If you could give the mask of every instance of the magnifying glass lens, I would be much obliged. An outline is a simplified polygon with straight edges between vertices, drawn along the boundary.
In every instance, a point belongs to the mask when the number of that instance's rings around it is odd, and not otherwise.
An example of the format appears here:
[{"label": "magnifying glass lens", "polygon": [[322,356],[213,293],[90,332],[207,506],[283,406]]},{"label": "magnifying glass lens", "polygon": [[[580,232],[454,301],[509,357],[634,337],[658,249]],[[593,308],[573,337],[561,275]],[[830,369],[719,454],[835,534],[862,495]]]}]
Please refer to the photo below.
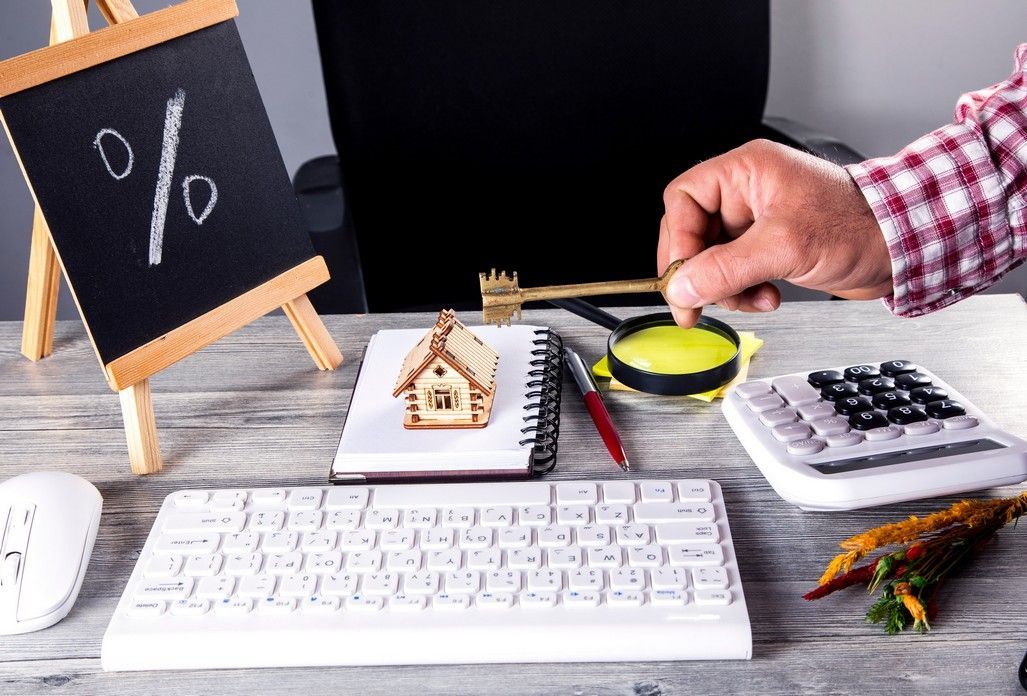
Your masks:
[{"label": "magnifying glass lens", "polygon": [[715,368],[731,360],[738,350],[737,345],[727,338],[711,331],[699,328],[682,328],[676,325],[650,326],[625,334],[612,345],[612,352],[620,361],[634,368],[657,374],[676,375],[700,372]]}]

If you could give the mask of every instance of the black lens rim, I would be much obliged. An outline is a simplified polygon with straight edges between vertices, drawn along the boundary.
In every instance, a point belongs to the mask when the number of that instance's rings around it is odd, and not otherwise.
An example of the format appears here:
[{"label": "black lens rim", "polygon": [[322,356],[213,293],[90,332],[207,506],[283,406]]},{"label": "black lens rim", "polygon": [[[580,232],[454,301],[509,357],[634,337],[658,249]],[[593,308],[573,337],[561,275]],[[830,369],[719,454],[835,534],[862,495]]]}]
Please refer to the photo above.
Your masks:
[{"label": "black lens rim", "polygon": [[695,328],[709,331],[730,340],[736,349],[732,357],[720,365],[699,372],[670,375],[647,371],[627,364],[616,357],[613,348],[616,343],[627,335],[644,329],[661,326],[676,326],[672,313],[657,313],[632,318],[624,321],[609,335],[607,349],[607,358],[612,376],[624,385],[636,390],[652,394],[674,396],[697,394],[720,388],[735,378],[739,373],[741,364],[741,341],[736,331],[726,323],[712,317],[700,316]]}]

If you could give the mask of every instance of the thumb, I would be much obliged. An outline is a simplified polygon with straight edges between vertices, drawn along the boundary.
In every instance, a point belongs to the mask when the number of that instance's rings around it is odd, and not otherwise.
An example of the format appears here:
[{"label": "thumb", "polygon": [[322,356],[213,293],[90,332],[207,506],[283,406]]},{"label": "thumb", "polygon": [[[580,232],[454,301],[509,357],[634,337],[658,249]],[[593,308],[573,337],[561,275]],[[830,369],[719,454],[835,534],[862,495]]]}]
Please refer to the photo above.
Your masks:
[{"label": "thumb", "polygon": [[680,308],[699,308],[705,305],[712,304],[741,293],[748,288],[781,277],[779,252],[765,233],[767,222],[757,221],[745,233],[728,243],[711,246],[683,263],[670,280],[667,290],[667,299],[670,304]]}]

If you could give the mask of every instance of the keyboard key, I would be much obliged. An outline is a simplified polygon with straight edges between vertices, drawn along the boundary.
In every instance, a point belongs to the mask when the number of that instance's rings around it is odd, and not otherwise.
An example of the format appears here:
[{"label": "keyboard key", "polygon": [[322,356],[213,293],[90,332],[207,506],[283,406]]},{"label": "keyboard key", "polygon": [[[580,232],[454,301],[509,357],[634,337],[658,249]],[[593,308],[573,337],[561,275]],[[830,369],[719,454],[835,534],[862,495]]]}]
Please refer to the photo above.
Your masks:
[{"label": "keyboard key", "polygon": [[817,435],[822,436],[836,435],[848,432],[850,429],[848,421],[843,418],[835,416],[815,421],[810,424],[813,430]]},{"label": "keyboard key", "polygon": [[398,524],[400,515],[399,510],[394,508],[380,508],[371,510],[366,514],[365,525],[368,529],[375,530],[383,530],[395,528]]},{"label": "keyboard key", "polygon": [[838,448],[854,446],[859,444],[865,439],[861,431],[851,431],[849,432],[840,433],[825,436],[825,440],[828,446],[832,448]]},{"label": "keyboard key", "polygon": [[455,595],[449,594],[439,594],[433,598],[433,607],[445,611],[458,611],[463,609],[467,609],[470,605],[470,596],[465,594],[459,594]]},{"label": "keyboard key", "polygon": [[850,416],[857,413],[872,411],[874,407],[869,399],[861,396],[862,397],[849,397],[835,402],[834,407],[838,414],[845,416]]},{"label": "keyboard key", "polygon": [[244,577],[239,580],[238,595],[244,598],[262,598],[273,595],[277,583],[277,579],[273,576],[263,574],[254,576]]},{"label": "keyboard key", "polygon": [[349,596],[356,593],[359,576],[354,573],[339,573],[325,576],[322,585],[322,593],[326,595],[335,596]]},{"label": "keyboard key", "polygon": [[618,547],[606,547],[604,548],[590,548],[587,552],[588,566],[595,568],[619,568],[622,564],[622,550]]},{"label": "keyboard key", "polygon": [[596,485],[591,483],[582,484],[572,483],[562,483],[556,485],[556,499],[557,503],[565,505],[572,504],[594,505],[598,499]]},{"label": "keyboard key", "polygon": [[572,537],[571,528],[566,526],[549,526],[538,530],[538,545],[544,548],[560,547],[569,545]]},{"label": "keyboard key", "polygon": [[679,522],[675,523],[664,523],[655,525],[657,541],[661,544],[666,544],[693,541],[715,542],[719,540],[719,533],[716,523],[702,524]]},{"label": "keyboard key", "polygon": [[289,597],[309,597],[315,593],[317,582],[317,576],[310,574],[297,574],[285,576],[281,579],[279,590],[280,594]]},{"label": "keyboard key", "polygon": [[687,594],[678,590],[662,589],[664,590],[655,590],[652,594],[652,603],[656,606],[684,606],[687,602]]},{"label": "keyboard key", "polygon": [[757,413],[761,413],[765,411],[782,407],[784,404],[783,400],[775,394],[766,394],[768,395],[758,396],[748,400],[747,403],[751,410]]},{"label": "keyboard key", "polygon": [[285,504],[287,493],[285,489],[259,489],[252,492],[251,499],[254,505],[258,507],[277,507]]},{"label": "keyboard key", "polygon": [[339,547],[341,551],[364,551],[372,548],[376,540],[376,532],[365,530],[340,532]]},{"label": "keyboard key", "polygon": [[412,508],[405,511],[403,525],[408,528],[415,529],[428,529],[435,526],[437,518],[437,510],[430,508]]},{"label": "keyboard key", "polygon": [[531,545],[532,537],[532,532],[531,528],[517,527],[500,529],[498,541],[499,547],[503,549],[520,548],[525,548]]},{"label": "keyboard key", "polygon": [[276,511],[272,512],[257,512],[251,516],[249,528],[252,531],[278,531],[283,529],[286,517],[284,512]]},{"label": "keyboard key", "polygon": [[450,572],[444,574],[445,591],[450,594],[473,594],[479,591],[481,584],[481,573],[477,571],[462,570]]},{"label": "keyboard key", "polygon": [[382,550],[389,551],[405,551],[413,548],[416,533],[412,530],[400,529],[394,529],[382,532],[379,544]]},{"label": "keyboard key", "polygon": [[427,605],[427,597],[420,595],[399,594],[390,598],[388,604],[389,608],[394,610],[416,612],[425,609]]},{"label": "keyboard key", "polygon": [[493,549],[478,549],[467,552],[467,567],[471,569],[480,570],[493,570],[498,569],[501,564],[501,551]]},{"label": "keyboard key", "polygon": [[143,572],[144,577],[151,579],[156,579],[173,577],[178,575],[183,565],[183,560],[181,556],[175,555],[165,555],[163,556],[155,556],[148,561]]},{"label": "keyboard key", "polygon": [[481,525],[488,527],[509,527],[513,522],[513,508],[510,506],[500,506],[496,507],[489,507],[482,510],[481,517]]},{"label": "keyboard key", "polygon": [[861,395],[872,396],[879,393],[887,391],[891,391],[896,389],[896,384],[893,379],[886,377],[877,377],[861,380],[858,384],[858,390]]},{"label": "keyboard key", "polygon": [[142,599],[176,600],[187,598],[191,593],[194,581],[189,578],[179,578],[174,580],[152,581],[143,582],[135,587],[135,596]]},{"label": "keyboard key", "polygon": [[333,531],[320,531],[318,532],[308,532],[303,534],[301,545],[301,549],[306,553],[317,552],[321,553],[333,550],[337,542],[338,537],[338,533]]},{"label": "keyboard key", "polygon": [[406,551],[389,553],[387,557],[386,568],[393,571],[398,571],[406,573],[416,571],[420,569],[422,560],[422,552],[416,549]]},{"label": "keyboard key", "polygon": [[671,502],[673,499],[673,487],[671,483],[660,481],[644,481],[640,483],[641,502]]},{"label": "keyboard key", "polygon": [[507,557],[507,564],[511,569],[530,570],[538,569],[541,567],[542,551],[537,547],[530,547],[525,549],[516,549],[508,552]]},{"label": "keyboard key", "polygon": [[541,569],[528,572],[526,581],[528,589],[537,592],[556,592],[561,590],[563,582],[562,577],[562,571],[545,569]]},{"label": "keyboard key", "polygon": [[[638,524],[630,524],[616,528],[616,539],[618,544],[624,546],[633,546],[649,544],[651,540],[650,528],[646,525]],[[665,515],[664,508],[677,508],[682,506],[676,506],[672,504],[646,504],[649,506],[659,506],[659,509],[651,511],[646,510],[646,514],[655,517]],[[638,505],[636,505],[636,519],[639,519],[637,509]],[[654,520],[641,520],[644,521],[658,521]],[[661,519],[660,521],[670,521]],[[683,506],[689,509],[688,506]]]},{"label": "keyboard key", "polygon": [[876,366],[868,365],[859,365],[850,367],[845,369],[843,374],[845,381],[857,383],[865,379],[872,378],[880,376],[880,371]]},{"label": "keyboard key", "polygon": [[979,422],[976,417],[968,415],[964,415],[960,416],[953,416],[945,419],[942,422],[943,427],[947,430],[959,430],[972,428],[978,426]]},{"label": "keyboard key", "polygon": [[598,606],[601,602],[601,595],[599,592],[585,591],[573,591],[563,593],[564,604],[570,609],[583,608],[592,608]]},{"label": "keyboard key", "polygon": [[346,569],[353,572],[362,573],[374,572],[380,569],[382,564],[382,555],[380,551],[374,550],[369,551],[363,551],[353,552],[347,555],[346,562]]},{"label": "keyboard key", "polygon": [[267,557],[266,572],[275,575],[284,575],[296,573],[302,568],[302,563],[303,559],[302,554],[296,552],[291,553],[277,554],[271,554]]},{"label": "keyboard key", "polygon": [[225,512],[223,513],[181,513],[169,515],[164,524],[163,530],[170,533],[177,532],[238,532],[242,530],[247,516],[240,512]]},{"label": "keyboard key", "polygon": [[789,423],[773,428],[772,433],[777,440],[785,443],[801,439],[807,438],[811,435],[810,428],[804,423]]},{"label": "keyboard key", "polygon": [[600,505],[595,508],[596,524],[603,524],[620,526],[628,523],[628,510],[625,504],[614,504],[610,505]]},{"label": "keyboard key", "polygon": [[172,494],[171,499],[172,503],[177,507],[184,508],[196,508],[205,506],[209,499],[209,495],[206,491],[184,490]]},{"label": "keyboard key", "polygon": [[[650,571],[650,577],[653,588],[657,590],[664,590],[668,589],[677,590],[682,590],[686,588],[688,583],[688,579],[687,571],[682,568],[662,567]],[[714,570],[724,570],[718,568]]]},{"label": "keyboard key", "polygon": [[[259,548],[260,542],[260,534],[252,531],[245,531],[226,536],[222,547],[224,552],[230,554],[246,554],[255,552]],[[208,550],[213,551],[214,547]],[[216,539],[214,545],[216,549]]]},{"label": "keyboard key", "polygon": [[266,552],[287,552],[295,550],[299,542],[299,534],[295,532],[275,532],[265,535],[263,543],[262,550]]},{"label": "keyboard key", "polygon": [[845,381],[842,373],[834,370],[823,370],[811,373],[807,376],[807,380],[811,386],[817,389],[822,389],[827,386]]},{"label": "keyboard key", "polygon": [[296,531],[312,531],[320,529],[323,518],[323,513],[317,509],[312,511],[302,511],[294,512],[289,515],[288,525],[288,529]]},{"label": "keyboard key", "polygon": [[885,441],[897,438],[902,434],[902,430],[894,426],[887,426],[883,427],[878,427],[865,431],[864,435],[867,441],[875,442],[878,441]]},{"label": "keyboard key", "polygon": [[797,456],[809,456],[818,453],[824,449],[825,445],[824,440],[817,438],[805,438],[787,443],[787,449],[788,453]]},{"label": "keyboard key", "polygon": [[730,590],[695,590],[695,604],[702,606],[726,606],[730,604],[732,600],[732,596]]},{"label": "keyboard key", "polygon": [[519,596],[520,605],[526,608],[533,609],[542,609],[554,607],[557,603],[557,594],[550,592],[522,592]]},{"label": "keyboard key", "polygon": [[404,576],[404,591],[409,594],[426,595],[430,595],[437,592],[440,584],[440,577],[437,572],[427,571],[418,571],[420,572],[411,573]]},{"label": "keyboard key", "polygon": [[668,547],[669,562],[673,566],[696,567],[694,566],[722,565],[724,560],[723,552],[719,545],[713,544],[696,544],[692,545],[675,545]]},{"label": "keyboard key", "polygon": [[678,482],[677,487],[679,499],[683,502],[708,502],[712,500],[712,495],[709,483],[707,481],[695,479],[696,480],[685,480]]},{"label": "keyboard key", "polygon": [[210,607],[210,602],[206,600],[196,599],[185,599],[172,602],[169,609],[169,613],[173,616],[193,617],[197,616],[201,616],[209,611]]},{"label": "keyboard key", "polygon": [[374,501],[375,507],[395,507],[403,509],[414,507],[518,506],[533,505],[548,505],[551,501],[550,486],[534,482],[503,482],[501,483],[481,483],[470,486],[463,484],[433,484],[429,486],[384,486],[375,488]]},{"label": "keyboard key", "polygon": [[850,383],[842,382],[828,385],[822,388],[821,393],[824,400],[832,402],[836,402],[842,399],[859,396],[858,388]]},{"label": "keyboard key", "polygon": [[514,570],[496,570],[486,574],[486,589],[490,592],[497,593],[511,593],[518,592],[521,588],[521,572]]},{"label": "keyboard key", "polygon": [[341,605],[341,600],[337,597],[319,595],[315,595],[308,598],[300,604],[303,612],[318,615],[332,614],[338,611]]},{"label": "keyboard key", "polygon": [[256,575],[260,570],[264,561],[263,555],[259,553],[246,554],[230,555],[226,558],[225,571],[228,575],[241,576]]},{"label": "keyboard key", "polygon": [[796,376],[779,377],[772,381],[772,388],[786,403],[792,406],[796,406],[815,403],[820,400],[820,393],[808,381]]},{"label": "keyboard key", "polygon": [[610,572],[610,587],[615,590],[628,590],[641,589],[645,587],[646,571],[638,568],[620,568]]},{"label": "keyboard key", "polygon": [[589,525],[576,529],[577,541],[580,546],[588,548],[607,546],[612,541],[612,532],[610,527],[603,525]]},{"label": "keyboard key", "polygon": [[866,411],[853,414],[849,416],[849,421],[852,428],[861,431],[867,431],[888,426],[889,422],[885,416],[875,411]]},{"label": "keyboard key", "polygon": [[771,389],[769,383],[762,381],[752,381],[740,384],[734,387],[732,391],[744,399],[748,399],[770,393]]},{"label": "keyboard key", "polygon": [[579,568],[582,562],[582,552],[579,546],[570,546],[569,547],[553,548],[547,552],[548,565],[552,568],[564,569]]},{"label": "keyboard key", "polygon": [[358,613],[374,613],[382,609],[384,605],[384,598],[379,596],[355,595],[345,598],[344,602],[345,610],[349,612]]},{"label": "keyboard key", "polygon": [[159,617],[165,612],[166,604],[163,600],[144,600],[134,602],[129,605],[127,612],[130,616],[137,617]]},{"label": "keyboard key", "polygon": [[494,531],[490,528],[478,526],[466,529],[461,532],[459,536],[459,544],[462,549],[479,549],[486,548],[492,545],[494,536]]},{"label": "keyboard key", "polygon": [[209,506],[212,511],[241,511],[245,506],[246,492],[217,492],[211,499]]},{"label": "keyboard key", "polygon": [[208,577],[213,576],[219,573],[224,560],[222,554],[204,554],[190,557],[186,562],[184,570],[185,575],[193,577]]},{"label": "keyboard key", "polygon": [[645,546],[633,547],[628,548],[628,564],[633,567],[639,567],[652,568],[659,567],[663,562],[663,555],[661,547],[656,545],[649,545]]},{"label": "keyboard key", "polygon": [[903,430],[906,435],[914,436],[927,435],[935,433],[941,430],[941,426],[937,422],[928,420],[919,422],[911,423],[904,426]]},{"label": "keyboard key", "polygon": [[604,575],[602,570],[591,568],[574,570],[568,573],[568,587],[571,590],[584,591],[601,591],[604,587]]},{"label": "keyboard key", "polygon": [[532,526],[545,526],[551,523],[551,508],[547,505],[542,505],[538,506],[523,506],[518,509],[518,521],[521,525]]},{"label": "keyboard key", "polygon": [[421,547],[427,550],[438,550],[451,548],[455,542],[456,534],[454,529],[433,528],[422,532],[421,540]]},{"label": "keyboard key", "polygon": [[342,554],[338,552],[330,552],[326,553],[313,553],[307,556],[305,567],[305,571],[309,573],[322,574],[328,574],[338,572],[342,566]]},{"label": "keyboard key", "polygon": [[249,614],[252,610],[253,602],[251,599],[237,598],[225,599],[218,602],[214,605],[214,613],[219,616],[239,616]]},{"label": "keyboard key", "polygon": [[911,372],[915,372],[918,368],[916,364],[905,360],[895,360],[886,362],[880,364],[880,371],[882,375],[889,377],[896,377],[901,374]]},{"label": "keyboard key", "polygon": [[369,489],[361,487],[353,488],[346,486],[335,486],[328,491],[325,507],[329,510],[361,510],[365,508],[367,504],[369,495]]},{"label": "keyboard key", "polygon": [[608,601],[610,606],[619,608],[624,607],[636,607],[644,605],[644,594],[640,592],[618,590],[608,593]]},{"label": "keyboard key", "polygon": [[714,589],[726,589],[729,585],[727,570],[722,567],[705,567],[692,570],[694,586],[697,590]]},{"label": "keyboard key", "polygon": [[819,402],[817,403],[804,405],[797,408],[798,413],[804,420],[809,421],[816,420],[822,418],[834,416],[836,412],[833,404],[826,402]]},{"label": "keyboard key", "polygon": [[925,405],[933,401],[944,400],[948,399],[949,395],[947,391],[934,386],[927,386],[925,387],[918,387],[911,390],[909,396],[912,402],[921,405]]},{"label": "keyboard key", "polygon": [[568,525],[579,526],[589,524],[590,518],[589,507],[584,505],[577,505],[575,506],[562,506],[557,509],[557,523],[560,525]]},{"label": "keyboard key", "polygon": [[932,379],[927,375],[917,372],[906,372],[898,375],[895,379],[896,388],[907,391],[921,387],[928,387],[932,385]]},{"label": "keyboard key", "polygon": [[633,483],[629,482],[611,482],[603,484],[603,498],[605,503],[610,504],[616,504],[620,503],[627,504],[635,503],[635,487]]},{"label": "keyboard key", "polygon": [[258,613],[268,615],[284,615],[292,613],[296,607],[296,600],[292,598],[274,597],[267,597],[257,602],[257,609]]},{"label": "keyboard key", "polygon": [[468,507],[461,507],[457,508],[448,508],[443,511],[443,519],[442,526],[449,528],[465,529],[473,526],[475,519],[475,512],[474,508]]},{"label": "keyboard key", "polygon": [[922,408],[913,405],[895,407],[888,410],[888,418],[893,424],[902,425],[927,420],[928,416]]},{"label": "keyboard key", "polygon": [[220,541],[220,535],[212,533],[195,533],[191,534],[167,534],[159,537],[153,551],[159,554],[182,554],[186,555],[212,553],[217,549]]},{"label": "keyboard key", "polygon": [[959,402],[946,399],[929,402],[926,406],[926,414],[932,418],[943,419],[965,415],[965,409]]},{"label": "keyboard key", "polygon": [[287,505],[290,510],[316,510],[320,507],[323,495],[323,491],[318,488],[296,488],[291,491],[287,500]]},{"label": "keyboard key", "polygon": [[[381,596],[388,596],[396,593],[398,589],[399,577],[399,573],[393,572],[378,572],[365,575],[362,582],[362,590],[366,595]],[[446,589],[452,591],[451,587]]]},{"label": "keyboard key", "polygon": [[761,422],[768,427],[774,427],[778,425],[795,422],[797,419],[796,411],[788,407],[781,407],[783,408],[774,409],[761,413],[759,417]]},{"label": "keyboard key", "polygon": [[437,571],[453,571],[461,568],[462,554],[458,549],[446,549],[448,550],[433,551],[429,553],[427,561],[427,569]]}]

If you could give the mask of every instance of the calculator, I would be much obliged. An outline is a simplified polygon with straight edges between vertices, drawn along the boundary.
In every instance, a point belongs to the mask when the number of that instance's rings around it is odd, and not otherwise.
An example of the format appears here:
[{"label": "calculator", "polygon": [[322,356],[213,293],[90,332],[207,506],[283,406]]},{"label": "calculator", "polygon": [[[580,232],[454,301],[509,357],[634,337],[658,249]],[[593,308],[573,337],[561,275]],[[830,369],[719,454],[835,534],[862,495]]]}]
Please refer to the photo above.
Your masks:
[{"label": "calculator", "polygon": [[805,510],[847,510],[1018,483],[1027,480],[1027,442],[1002,430],[960,393],[930,371],[905,359],[822,369],[737,384],[723,401],[723,412],[739,440],[774,490],[783,498]]}]

